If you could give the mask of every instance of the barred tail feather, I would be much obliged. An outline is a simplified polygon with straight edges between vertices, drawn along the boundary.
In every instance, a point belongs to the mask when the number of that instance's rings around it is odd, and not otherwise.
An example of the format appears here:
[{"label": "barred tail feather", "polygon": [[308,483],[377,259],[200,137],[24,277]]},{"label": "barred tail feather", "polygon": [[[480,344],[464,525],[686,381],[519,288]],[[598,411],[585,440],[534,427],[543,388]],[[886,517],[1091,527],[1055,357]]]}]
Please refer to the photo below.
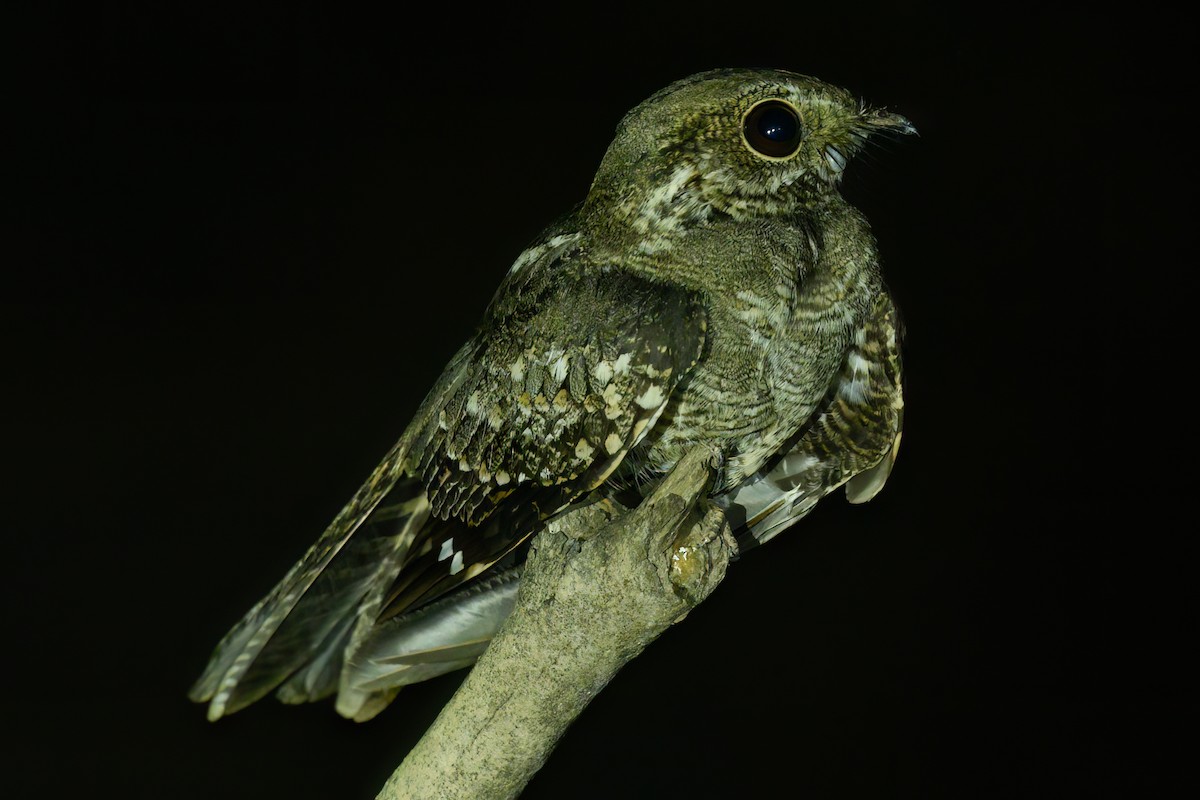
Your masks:
[{"label": "barred tail feather", "polygon": [[330,606],[325,615],[338,618],[336,624],[309,662],[295,672],[289,680],[278,689],[277,697],[285,703],[311,702],[323,699],[336,691],[346,656],[354,650],[360,628],[373,626],[380,607],[380,600],[391,584],[409,553],[416,537],[430,516],[430,505],[423,491],[414,497],[398,504],[385,504],[369,517],[359,536],[371,536],[379,530],[394,531],[394,535],[382,537],[380,552],[374,556],[363,549],[362,577],[340,576],[335,590],[342,602]]},{"label": "barred tail feather", "polygon": [[277,699],[286,704],[298,704],[322,700],[336,692],[343,659],[344,648],[349,639],[349,634],[355,618],[347,616],[316,649],[316,654],[310,662],[297,671],[275,691]]},{"label": "barred tail feather", "polygon": [[[263,600],[256,604],[218,644],[205,671],[188,694],[196,702],[209,702],[208,717],[211,721],[238,710],[264,696],[301,669],[307,675],[282,693],[287,700],[328,690],[328,681],[324,674],[339,657],[346,615],[353,615],[365,594],[379,581],[389,582],[393,576],[381,576],[377,567],[397,549],[405,547],[428,514],[428,503],[419,484],[411,479],[400,480],[404,447],[395,447],[321,537]],[[390,495],[391,509],[403,507],[392,525],[364,525],[378,505]],[[309,663],[322,657],[330,662],[320,665]],[[300,691],[305,680],[312,686]]]}]

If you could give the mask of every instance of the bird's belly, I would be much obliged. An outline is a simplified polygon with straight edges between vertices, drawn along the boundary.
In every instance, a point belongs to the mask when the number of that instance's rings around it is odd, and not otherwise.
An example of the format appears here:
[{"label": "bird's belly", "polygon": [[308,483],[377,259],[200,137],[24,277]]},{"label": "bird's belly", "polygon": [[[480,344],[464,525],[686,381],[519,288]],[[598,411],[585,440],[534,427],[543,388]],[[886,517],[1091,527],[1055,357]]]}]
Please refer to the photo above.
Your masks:
[{"label": "bird's belly", "polygon": [[825,395],[840,362],[838,336],[816,338],[744,336],[734,346],[720,347],[715,342],[703,367],[694,372],[657,424],[640,463],[656,471],[666,471],[693,446],[706,443],[719,451],[725,459],[721,485],[713,488],[718,492],[736,485],[763,466],[809,419]]}]

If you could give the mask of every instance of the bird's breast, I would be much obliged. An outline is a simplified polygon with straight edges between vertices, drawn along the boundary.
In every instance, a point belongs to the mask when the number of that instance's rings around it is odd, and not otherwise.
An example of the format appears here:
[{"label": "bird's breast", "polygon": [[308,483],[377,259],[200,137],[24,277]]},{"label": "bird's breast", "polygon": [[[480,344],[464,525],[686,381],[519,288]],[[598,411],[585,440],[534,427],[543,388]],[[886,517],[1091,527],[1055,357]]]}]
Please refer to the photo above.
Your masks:
[{"label": "bird's breast", "polygon": [[721,490],[734,486],[763,466],[808,422],[826,397],[856,329],[881,286],[871,237],[858,213],[847,207],[828,214],[819,247],[807,226],[765,221],[753,227],[716,225],[691,232],[672,253],[671,272],[704,295],[709,316],[704,355],[677,390],[637,455],[638,467],[664,472],[696,444],[705,443],[718,448],[726,458]]},{"label": "bird's breast", "polygon": [[645,462],[657,469],[667,469],[695,444],[703,441],[719,448],[726,457],[724,483],[731,487],[759,469],[806,422],[824,396],[838,364],[846,336],[838,331],[806,330],[795,325],[789,287],[781,285],[766,291],[745,288],[734,292],[713,308],[705,357],[678,392],[647,451]]}]

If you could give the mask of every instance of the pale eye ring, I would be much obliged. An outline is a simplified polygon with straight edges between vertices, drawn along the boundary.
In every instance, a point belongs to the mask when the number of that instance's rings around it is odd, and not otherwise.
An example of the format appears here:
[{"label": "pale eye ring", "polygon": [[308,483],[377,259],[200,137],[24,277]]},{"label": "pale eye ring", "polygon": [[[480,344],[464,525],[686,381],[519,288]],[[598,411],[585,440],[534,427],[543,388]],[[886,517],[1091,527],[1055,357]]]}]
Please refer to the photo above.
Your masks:
[{"label": "pale eye ring", "polygon": [[803,135],[803,128],[799,114],[793,106],[781,100],[774,99],[762,101],[753,106],[746,114],[743,121],[743,137],[748,146],[759,155],[774,159],[788,158],[798,151]]}]

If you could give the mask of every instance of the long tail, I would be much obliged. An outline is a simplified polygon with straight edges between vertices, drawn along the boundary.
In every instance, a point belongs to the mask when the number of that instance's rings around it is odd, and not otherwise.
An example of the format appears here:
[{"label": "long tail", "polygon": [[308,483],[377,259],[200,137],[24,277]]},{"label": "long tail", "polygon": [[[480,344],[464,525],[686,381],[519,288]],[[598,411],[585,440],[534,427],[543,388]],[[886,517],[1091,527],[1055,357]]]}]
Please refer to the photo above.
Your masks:
[{"label": "long tail", "polygon": [[386,591],[402,558],[429,514],[429,504],[418,481],[400,477],[404,447],[397,445],[312,547],[263,600],[256,604],[217,646],[206,669],[188,694],[196,702],[209,702],[208,719],[214,720],[247,706],[287,681],[280,698],[294,702],[324,696],[335,690],[343,649],[364,599]]}]

